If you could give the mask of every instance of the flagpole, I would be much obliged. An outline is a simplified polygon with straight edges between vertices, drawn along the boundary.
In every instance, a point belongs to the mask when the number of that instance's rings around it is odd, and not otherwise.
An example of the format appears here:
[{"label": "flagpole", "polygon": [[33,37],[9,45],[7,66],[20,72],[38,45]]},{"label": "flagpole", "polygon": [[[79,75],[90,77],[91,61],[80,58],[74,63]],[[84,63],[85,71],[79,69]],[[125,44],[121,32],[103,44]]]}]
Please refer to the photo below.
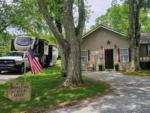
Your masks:
[{"label": "flagpole", "polygon": [[[24,60],[24,82],[26,82],[26,70],[27,72],[26,67],[26,57]],[[25,52],[25,54],[26,54],[26,53]]]},{"label": "flagpole", "polygon": [[26,56],[25,56],[24,63],[24,82],[26,82],[26,76],[27,68],[26,70],[27,64],[26,65],[27,62],[27,58],[26,57],[28,53],[28,51],[29,47],[28,47],[25,54]]}]

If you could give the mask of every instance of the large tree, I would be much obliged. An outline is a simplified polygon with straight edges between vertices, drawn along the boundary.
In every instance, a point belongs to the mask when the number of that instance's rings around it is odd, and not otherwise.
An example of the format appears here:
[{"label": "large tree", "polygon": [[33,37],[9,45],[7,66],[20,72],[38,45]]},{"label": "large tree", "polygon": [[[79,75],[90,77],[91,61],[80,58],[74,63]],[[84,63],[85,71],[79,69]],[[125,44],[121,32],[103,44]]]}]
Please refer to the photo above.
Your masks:
[{"label": "large tree", "polygon": [[148,8],[150,3],[150,0],[128,0],[129,6],[129,36],[130,40],[131,52],[131,69],[132,71],[139,70],[140,68],[140,56],[139,52],[140,42],[140,34],[141,26],[139,21],[140,13],[141,8],[146,7],[144,8]]},{"label": "large tree", "polygon": [[[47,6],[51,5],[45,0],[37,0],[38,2],[39,8],[50,29],[54,35],[58,43],[61,50],[61,56],[64,56],[63,60],[66,60],[67,65],[67,76],[65,81],[63,85],[66,86],[68,86],[72,84],[78,84],[82,83],[81,69],[80,52],[80,46],[82,33],[84,28],[85,20],[85,16],[84,1],[82,0],[77,0],[77,4],[76,7],[78,7],[78,22],[76,27],[73,15],[73,8],[74,0],[63,0],[63,2],[60,2],[59,5],[61,9],[61,10],[57,12],[57,10],[55,13],[53,10],[49,10],[49,7]],[[59,24],[63,26],[65,35],[62,34],[57,24],[54,20],[51,15],[53,14],[56,15],[56,12],[59,16],[58,21],[62,24]],[[54,3],[56,1],[50,0],[50,1]],[[59,19],[60,17],[62,20],[61,22]],[[58,2],[57,0],[56,2]]]},{"label": "large tree", "polygon": [[[52,37],[51,32],[53,30],[49,30],[47,27],[46,23],[42,17],[41,13],[40,15],[39,13],[36,0],[28,0],[24,1],[20,0],[14,0],[14,2],[9,6],[15,5],[16,13],[16,14],[11,17],[15,19],[10,23],[14,26],[12,27],[16,27],[22,30],[23,32],[37,36],[41,36],[48,37],[44,35],[46,34],[47,36],[49,33],[50,37]],[[45,0],[45,1],[49,16],[57,28],[58,32],[64,37],[62,38],[66,38],[64,31],[63,18],[62,8],[63,1],[59,0],[54,0],[56,1],[50,0]],[[66,76],[67,74],[68,57],[67,50],[70,49],[66,46],[67,42],[68,41],[63,40],[66,44],[61,45],[60,46],[59,41],[57,41],[60,49],[62,61],[62,75]],[[74,0],[73,10],[80,11],[80,20],[83,19],[81,15],[81,5],[79,0]],[[83,25],[79,23],[77,28],[77,25],[76,28],[75,32],[79,35],[80,33],[78,28],[81,28],[80,25],[82,26]],[[74,20],[76,26],[78,22],[78,20],[77,16],[75,13]],[[89,10],[87,10],[88,9],[90,8],[86,7],[86,15],[87,14],[89,14]],[[88,15],[85,16],[88,17]],[[49,37],[48,39],[50,39]]]}]

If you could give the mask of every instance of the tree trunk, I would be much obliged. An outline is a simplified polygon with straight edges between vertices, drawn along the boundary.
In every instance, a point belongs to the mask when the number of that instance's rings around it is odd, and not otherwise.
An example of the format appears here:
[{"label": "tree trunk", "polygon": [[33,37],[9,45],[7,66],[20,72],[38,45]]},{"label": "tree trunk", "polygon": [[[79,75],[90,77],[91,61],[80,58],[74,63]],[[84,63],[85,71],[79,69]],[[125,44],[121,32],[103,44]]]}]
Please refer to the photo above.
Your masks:
[{"label": "tree trunk", "polygon": [[69,53],[67,54],[69,54],[68,61],[67,76],[67,77],[64,83],[64,86],[69,86],[73,84],[77,84],[76,85],[83,83],[81,73],[81,66],[80,51],[80,45],[78,41],[75,42],[77,43],[73,42],[71,44],[71,48]]},{"label": "tree trunk", "polygon": [[[63,12],[60,12],[64,15],[62,15],[63,19],[63,26],[65,35],[64,36],[61,32],[60,26],[59,22],[56,22],[57,24],[58,25],[54,24],[53,20],[49,15],[48,6],[47,8],[46,4],[44,0],[37,0],[38,2],[39,8],[43,15],[50,29],[53,33],[59,45],[61,51],[62,63],[62,72],[65,76],[67,72],[67,78],[63,84],[65,86],[69,86],[74,84],[78,84],[82,83],[81,69],[80,52],[80,46],[81,38],[84,26],[85,21],[84,0],[78,0],[79,14],[79,18],[77,27],[75,27],[73,15],[73,6],[74,0],[63,0],[63,4],[62,2],[63,8]],[[65,39],[64,37],[65,36]],[[67,71],[66,70],[67,68]]]},{"label": "tree trunk", "polygon": [[[63,45],[58,43],[60,51],[61,59],[61,73],[62,77],[66,77],[67,75],[68,59],[68,55],[67,52],[69,48],[68,47],[67,43],[66,43],[62,46]],[[62,34],[62,25],[60,21],[59,20],[55,20],[56,25],[60,33]]]},{"label": "tree trunk", "polygon": [[136,55],[135,53],[136,59],[135,57],[136,64],[135,62],[136,67],[135,70],[140,70],[141,69],[140,64],[140,37],[141,33],[140,32],[140,28],[141,28],[139,20],[140,14],[140,5],[142,5],[137,3],[136,5],[135,16],[135,32],[136,46]]},{"label": "tree trunk", "polygon": [[134,0],[129,0],[129,36],[130,40],[131,54],[131,63],[130,70],[132,71],[139,70],[140,68],[140,58],[139,49],[140,43],[139,45],[140,39],[140,29],[139,20],[139,16],[140,8],[138,6],[137,2]]},{"label": "tree trunk", "polygon": [[132,44],[131,46],[131,62],[130,71],[133,71],[140,70],[140,60],[139,51],[139,47],[135,47],[134,45],[134,48]]},{"label": "tree trunk", "polygon": [[80,52],[80,42],[81,38],[77,38],[79,37],[77,36],[75,27],[74,22],[72,8],[73,10],[73,0],[64,0],[63,11],[64,12],[63,15],[63,22],[64,26],[65,34],[67,38],[68,43],[69,43],[68,60],[67,77],[63,85],[65,86],[69,86],[73,84],[77,84],[75,85],[82,83],[81,69]]},{"label": "tree trunk", "polygon": [[60,47],[61,61],[61,73],[63,77],[66,77],[67,75],[68,61],[68,49],[65,45],[65,47]]}]

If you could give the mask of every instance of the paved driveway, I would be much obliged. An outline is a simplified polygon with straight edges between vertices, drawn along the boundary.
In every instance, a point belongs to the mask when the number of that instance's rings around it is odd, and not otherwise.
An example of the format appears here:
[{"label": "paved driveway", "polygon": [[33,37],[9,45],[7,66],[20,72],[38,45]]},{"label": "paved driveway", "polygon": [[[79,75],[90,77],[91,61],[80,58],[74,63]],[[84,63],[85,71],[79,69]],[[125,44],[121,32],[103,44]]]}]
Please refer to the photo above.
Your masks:
[{"label": "paved driveway", "polygon": [[103,73],[97,72],[91,72],[89,73],[85,73],[84,75],[97,80],[102,80],[107,82],[111,84],[113,89],[113,92],[88,104],[81,104],[64,108],[53,111],[49,113],[150,113],[150,77],[139,77],[125,76],[120,74],[108,72],[101,72]]},{"label": "paved driveway", "polygon": [[0,74],[0,84],[2,84],[9,80],[15,79],[16,78],[20,76],[21,76],[23,75],[12,73],[13,72],[9,73],[5,72],[5,73]]}]

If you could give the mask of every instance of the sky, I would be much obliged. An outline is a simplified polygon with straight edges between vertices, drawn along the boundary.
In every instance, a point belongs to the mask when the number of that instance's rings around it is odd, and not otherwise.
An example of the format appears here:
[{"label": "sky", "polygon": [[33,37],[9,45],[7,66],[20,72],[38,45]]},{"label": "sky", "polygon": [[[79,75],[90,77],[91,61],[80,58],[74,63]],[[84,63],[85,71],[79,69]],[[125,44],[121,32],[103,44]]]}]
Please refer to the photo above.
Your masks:
[{"label": "sky", "polygon": [[108,8],[111,7],[111,1],[113,0],[87,0],[88,4],[91,6],[92,14],[91,15],[88,23],[86,23],[86,27],[89,28],[90,26],[95,24],[95,19],[100,16],[106,13]]},{"label": "sky", "polygon": [[[112,0],[87,0],[88,4],[89,6],[90,4],[90,8],[92,12],[88,21],[87,23],[86,21],[86,27],[85,25],[86,29],[87,29],[91,28],[89,27],[95,24],[95,19],[100,16],[106,13],[108,8],[112,6],[111,5]],[[7,0],[7,2],[11,2],[13,0]]]}]

